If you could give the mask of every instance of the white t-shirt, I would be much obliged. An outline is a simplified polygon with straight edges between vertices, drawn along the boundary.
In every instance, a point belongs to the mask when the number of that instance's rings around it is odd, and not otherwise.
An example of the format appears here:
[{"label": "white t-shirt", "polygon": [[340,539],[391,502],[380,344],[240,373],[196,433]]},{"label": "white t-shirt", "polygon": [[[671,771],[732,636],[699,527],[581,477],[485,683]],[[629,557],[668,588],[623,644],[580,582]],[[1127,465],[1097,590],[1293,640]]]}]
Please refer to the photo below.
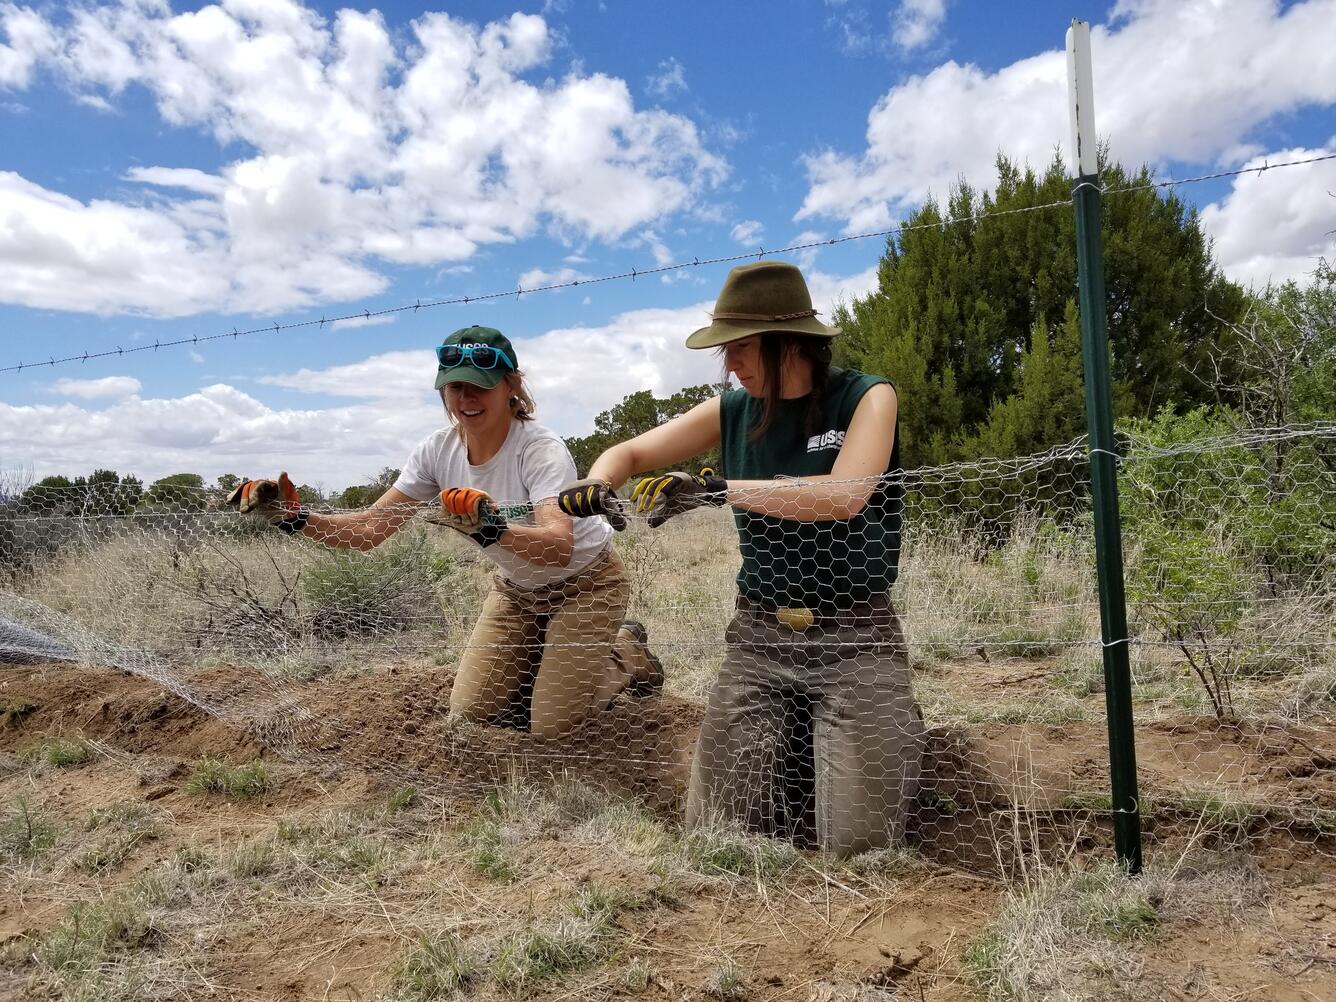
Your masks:
[{"label": "white t-shirt", "polygon": [[[425,502],[435,501],[442,490],[452,487],[469,487],[487,492],[510,521],[533,526],[532,504],[556,497],[562,487],[576,479],[576,467],[561,437],[534,422],[512,421],[507,437],[498,453],[483,465],[470,465],[466,447],[455,428],[444,427],[421,442],[408,458],[394,487],[415,500]],[[541,587],[574,576],[588,566],[606,547],[613,531],[603,518],[573,518],[574,550],[568,567],[535,565],[497,544],[486,548],[483,553],[495,562],[504,578],[523,588]]]}]

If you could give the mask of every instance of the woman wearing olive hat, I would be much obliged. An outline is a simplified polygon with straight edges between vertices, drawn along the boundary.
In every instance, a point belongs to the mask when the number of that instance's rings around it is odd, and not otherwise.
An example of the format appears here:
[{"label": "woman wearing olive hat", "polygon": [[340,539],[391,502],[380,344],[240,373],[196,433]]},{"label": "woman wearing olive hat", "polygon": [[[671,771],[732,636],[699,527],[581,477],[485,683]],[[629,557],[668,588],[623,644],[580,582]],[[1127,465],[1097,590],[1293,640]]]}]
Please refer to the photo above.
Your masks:
[{"label": "woman wearing olive hat", "polygon": [[903,505],[894,389],[885,379],[831,366],[831,340],[839,331],[818,321],[801,271],[788,263],[762,262],[732,269],[718,298],[711,324],[689,336],[687,347],[720,349],[726,368],[741,385],[638,437],[608,449],[592,466],[589,479],[572,484],[559,495],[562,509],[580,516],[622,511],[613,489],[637,472],[668,467],[720,445],[723,476],[675,472],[639,480],[630,499],[652,526],[701,505],[732,505],[741,548],[738,595],[720,675],[710,693],[693,764],[687,807],[688,825],[719,816],[843,856],[885,846],[901,836],[919,778],[924,728],[911,692],[906,645],[888,593],[897,573]]},{"label": "woman wearing olive hat", "polygon": [[496,329],[475,326],[455,332],[438,348],[436,385],[451,426],[434,432],[413,450],[394,485],[367,510],[325,515],[304,510],[285,473],[276,481],[247,481],[228,501],[284,530],[339,548],[372,549],[399,530],[427,502],[440,505],[427,518],[463,533],[494,563],[497,573],[460,664],[451,693],[451,715],[470,720],[524,724],[543,737],[559,737],[606,707],[621,691],[644,695],[662,687],[662,668],[646,647],[644,626],[624,619],[630,590],[622,563],[610,546],[611,529],[599,521],[573,520],[557,508],[556,494],[575,474],[575,466],[561,437],[533,421],[534,406],[510,342]]}]

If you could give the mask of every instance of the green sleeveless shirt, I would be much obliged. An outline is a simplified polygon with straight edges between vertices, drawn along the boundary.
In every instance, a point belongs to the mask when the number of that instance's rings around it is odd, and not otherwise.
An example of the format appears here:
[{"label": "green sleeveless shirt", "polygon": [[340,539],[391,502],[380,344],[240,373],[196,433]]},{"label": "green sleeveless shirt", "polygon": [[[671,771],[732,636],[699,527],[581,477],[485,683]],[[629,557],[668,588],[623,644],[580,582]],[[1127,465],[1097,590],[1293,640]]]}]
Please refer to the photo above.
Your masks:
[{"label": "green sleeveless shirt", "polygon": [[[842,609],[888,591],[897,577],[903,510],[903,486],[899,477],[886,477],[876,488],[863,509],[849,520],[811,522],[780,519],[734,509],[743,560],[736,582],[741,595],[767,606]],[[747,438],[760,419],[763,403],[740,388],[728,391],[721,397],[721,437],[722,473],[728,480],[763,480],[778,477],[804,477],[830,473],[858,403],[870,387],[888,380],[851,370],[832,368],[824,395],[823,414],[815,435],[809,437],[803,427],[808,397],[780,401],[774,423],[762,439],[753,443]],[[887,473],[900,471],[898,423]]]}]

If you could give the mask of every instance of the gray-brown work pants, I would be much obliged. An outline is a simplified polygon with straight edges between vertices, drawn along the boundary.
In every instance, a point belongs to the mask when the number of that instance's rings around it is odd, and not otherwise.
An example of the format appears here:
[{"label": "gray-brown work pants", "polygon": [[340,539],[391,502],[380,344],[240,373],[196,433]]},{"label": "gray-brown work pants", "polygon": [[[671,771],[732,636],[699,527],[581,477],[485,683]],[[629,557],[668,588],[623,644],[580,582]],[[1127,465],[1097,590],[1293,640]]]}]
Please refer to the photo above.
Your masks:
[{"label": "gray-brown work pants", "polygon": [[770,613],[742,599],[726,633],[727,650],[718,680],[710,693],[693,764],[687,806],[687,826],[696,826],[714,817],[737,821],[754,832],[791,837],[841,857],[888,846],[902,837],[918,784],[924,742],[922,717],[913,699],[906,645],[893,607],[883,598],[856,611],[819,618],[808,630],[792,630]]}]

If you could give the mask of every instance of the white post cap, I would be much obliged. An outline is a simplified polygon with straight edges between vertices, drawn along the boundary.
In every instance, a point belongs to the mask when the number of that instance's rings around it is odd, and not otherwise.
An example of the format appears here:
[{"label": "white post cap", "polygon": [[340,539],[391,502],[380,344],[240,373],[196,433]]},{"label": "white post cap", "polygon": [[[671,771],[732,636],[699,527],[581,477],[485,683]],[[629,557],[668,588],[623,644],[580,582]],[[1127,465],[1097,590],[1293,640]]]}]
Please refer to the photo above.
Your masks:
[{"label": "white post cap", "polygon": [[1094,114],[1090,29],[1089,22],[1074,19],[1066,34],[1067,70],[1071,135],[1071,162],[1077,177],[1096,174],[1098,169],[1098,152]]}]

